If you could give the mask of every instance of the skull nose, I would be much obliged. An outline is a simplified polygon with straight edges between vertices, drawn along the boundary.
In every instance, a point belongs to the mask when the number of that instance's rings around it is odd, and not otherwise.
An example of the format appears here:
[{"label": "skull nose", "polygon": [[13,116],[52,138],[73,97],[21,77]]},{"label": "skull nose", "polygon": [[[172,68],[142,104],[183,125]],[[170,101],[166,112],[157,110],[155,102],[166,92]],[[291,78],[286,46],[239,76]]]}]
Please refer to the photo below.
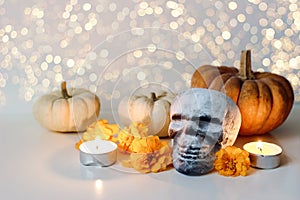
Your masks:
[{"label": "skull nose", "polygon": [[203,141],[205,137],[205,134],[199,130],[198,129],[195,135],[200,141]]}]

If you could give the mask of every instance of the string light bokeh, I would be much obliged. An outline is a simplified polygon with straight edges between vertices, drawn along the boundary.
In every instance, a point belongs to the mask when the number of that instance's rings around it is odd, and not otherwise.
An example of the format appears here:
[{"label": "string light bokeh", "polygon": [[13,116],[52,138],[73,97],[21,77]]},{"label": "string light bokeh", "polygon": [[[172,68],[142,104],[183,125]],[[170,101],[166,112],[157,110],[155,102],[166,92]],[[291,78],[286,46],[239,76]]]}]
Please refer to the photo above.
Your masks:
[{"label": "string light bokeh", "polygon": [[[151,70],[136,74],[137,78],[144,84],[150,76],[155,81],[180,90],[187,86],[194,68],[204,64],[239,66],[240,52],[245,49],[252,49],[252,70],[261,71],[268,71],[285,76],[291,83],[295,92],[295,100],[300,102],[300,35],[300,3],[296,0],[280,0],[268,1],[258,0],[238,1],[234,0],[214,1],[195,0],[163,1],[157,0],[149,1],[133,0],[129,1],[99,0],[82,1],[76,0],[52,0],[48,1],[36,0],[25,1],[9,0],[0,0],[0,107],[7,104],[8,89],[12,87],[17,90],[18,96],[25,101],[32,101],[37,97],[47,92],[58,89],[63,80],[69,81],[72,86],[84,86],[108,100],[112,98],[120,98],[122,89],[117,90],[114,84],[121,80],[125,81],[126,74],[132,67],[143,66],[152,66]],[[174,81],[165,77],[168,73],[163,70],[172,70],[180,73],[182,77]],[[108,84],[112,86],[103,86],[100,91],[99,84]],[[156,68],[154,64],[163,68]],[[155,73],[155,78],[150,75]]]}]

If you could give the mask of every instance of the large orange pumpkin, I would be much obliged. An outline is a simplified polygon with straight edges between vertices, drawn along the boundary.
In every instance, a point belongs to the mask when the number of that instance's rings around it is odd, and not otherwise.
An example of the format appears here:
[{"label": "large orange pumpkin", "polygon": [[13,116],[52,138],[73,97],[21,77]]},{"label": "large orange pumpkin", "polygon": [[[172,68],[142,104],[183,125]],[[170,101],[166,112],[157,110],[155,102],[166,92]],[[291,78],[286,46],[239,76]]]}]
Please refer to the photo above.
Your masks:
[{"label": "large orange pumpkin", "polygon": [[294,99],[293,89],[289,81],[282,76],[268,72],[253,72],[251,69],[251,54],[250,49],[246,51],[242,51],[239,70],[234,67],[229,67],[223,66],[217,67],[209,65],[200,66],[193,74],[191,82],[191,87],[207,88],[217,90],[223,92],[233,99],[239,107],[242,117],[242,122],[239,134],[244,135],[264,134],[273,130],[282,124],[288,116],[293,105]]}]

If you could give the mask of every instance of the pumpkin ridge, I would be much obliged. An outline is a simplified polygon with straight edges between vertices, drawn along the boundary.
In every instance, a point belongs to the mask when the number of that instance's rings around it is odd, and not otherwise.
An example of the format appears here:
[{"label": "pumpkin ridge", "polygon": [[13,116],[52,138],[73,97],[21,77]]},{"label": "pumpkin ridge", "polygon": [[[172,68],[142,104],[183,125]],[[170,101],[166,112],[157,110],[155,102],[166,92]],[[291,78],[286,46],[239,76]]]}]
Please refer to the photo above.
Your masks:
[{"label": "pumpkin ridge", "polygon": [[[259,134],[261,129],[264,127],[265,123],[269,118],[271,112],[273,108],[273,99],[272,92],[267,84],[262,81],[258,80],[256,80],[256,82],[258,86],[259,95],[258,100],[259,98],[258,105],[258,110],[261,112],[258,112],[258,116],[257,115],[256,122],[258,119],[258,124],[254,127],[257,127],[256,131],[253,131],[257,134]],[[262,106],[266,106],[270,105],[270,108],[268,112],[266,113],[260,113],[263,112],[262,107]],[[269,91],[266,93],[268,93],[270,98],[270,102],[264,102],[265,99],[266,101],[268,97],[264,96],[261,96],[266,92],[264,91]],[[260,117],[259,116],[266,116],[264,120]]]},{"label": "pumpkin ridge", "polygon": [[[70,116],[69,103],[68,99],[64,99],[65,98],[61,99],[56,99],[53,101],[52,108],[52,114],[51,118],[54,119],[55,124],[58,124],[58,126],[55,131],[62,132],[66,132],[65,127],[69,127],[69,119],[68,121],[66,120],[70,118],[67,116]],[[57,107],[58,108],[62,107],[59,105],[63,104],[67,104],[63,106],[63,109],[60,109],[60,111],[61,113],[62,111],[64,115],[65,116],[60,119],[64,119],[58,123],[56,122],[58,114],[54,111],[58,111]],[[63,111],[65,111],[64,113]]]},{"label": "pumpkin ridge", "polygon": [[205,80],[203,76],[203,74],[205,74],[209,69],[210,71],[211,67],[210,65],[203,65],[199,67],[195,70],[195,71],[192,76],[191,84],[193,87],[193,85],[197,87],[198,85],[199,87],[199,83],[204,82],[205,82]]},{"label": "pumpkin ridge", "polygon": [[[149,99],[151,99],[150,104],[150,111],[149,113],[150,119],[151,122],[153,117],[152,114],[153,116],[153,112],[154,106],[156,101],[160,99],[157,99],[157,98],[154,92],[151,93],[151,98]],[[153,97],[152,95],[153,93],[154,95]]]},{"label": "pumpkin ridge", "polygon": [[[50,129],[53,123],[53,119],[51,113],[52,113],[53,105],[53,101],[55,101],[57,97],[54,95],[52,95],[48,94],[50,95],[41,96],[34,105],[34,112],[37,116],[37,120],[41,122],[42,125],[48,129]],[[45,101],[46,102],[51,102],[50,106],[43,106],[39,113],[39,104],[40,104]],[[50,118],[45,119],[45,116]],[[46,107],[46,111],[45,109]]]},{"label": "pumpkin ridge", "polygon": [[[50,116],[51,122],[51,126],[54,126],[53,114],[53,110],[55,102],[56,101],[58,100],[54,98],[55,99],[53,99],[50,101],[51,103],[50,113],[51,117]],[[57,131],[56,128],[55,131]]]},{"label": "pumpkin ridge", "polygon": [[216,68],[212,68],[210,69],[205,72],[205,76],[203,76],[203,80],[205,84],[205,87],[209,87],[209,86],[216,75],[216,74],[220,74],[219,70],[214,69]]},{"label": "pumpkin ridge", "polygon": [[69,99],[71,100],[75,100],[72,98],[67,99],[65,100],[67,104],[66,109],[67,110],[66,114],[65,119],[69,119],[67,125],[64,126],[66,127],[70,127],[71,123],[72,125],[71,120],[73,118],[67,117],[70,116],[71,111],[72,112],[70,108],[70,104]]},{"label": "pumpkin ridge", "polygon": [[192,77],[191,84],[192,87],[203,87],[208,88],[212,81],[212,79],[218,75],[222,74],[221,73],[219,69],[213,66],[209,65],[203,65],[205,66],[200,66],[194,73]]},{"label": "pumpkin ridge", "polygon": [[213,89],[219,91],[222,89],[225,84],[227,80],[233,76],[235,75],[231,73],[222,73],[224,74],[220,74],[220,76],[216,76],[212,81],[209,86],[208,89]]},{"label": "pumpkin ridge", "polygon": [[[240,94],[241,89],[243,82],[240,78],[234,75],[233,75],[225,82],[223,87],[221,91],[225,93],[228,96],[237,104]],[[234,87],[231,86],[233,85]],[[228,86],[229,88],[226,87]]]},{"label": "pumpkin ridge", "polygon": [[[272,97],[272,109],[268,117],[268,119],[265,123],[265,127],[268,127],[266,128],[262,127],[261,131],[263,130],[264,133],[269,132],[269,131],[274,129],[281,125],[285,120],[289,112],[284,105],[282,105],[283,102],[287,102],[288,97],[287,99],[286,91],[280,87],[281,83],[280,81],[272,79],[273,78],[267,77],[269,78],[264,78],[259,80],[269,85],[271,91]],[[278,96],[279,93],[282,99],[279,100],[279,94]],[[277,88],[274,87],[274,91],[273,88],[275,84]],[[276,90],[280,90],[277,94]],[[280,114],[276,114],[276,112],[278,113]]]},{"label": "pumpkin ridge", "polygon": [[224,84],[230,79],[236,75],[232,73],[227,72],[229,73],[226,73],[222,74],[222,78],[224,82]]},{"label": "pumpkin ridge", "polygon": [[284,88],[287,96],[288,96],[288,99],[292,99],[292,101],[286,101],[290,104],[288,104],[288,109],[286,110],[291,110],[291,109],[293,105],[294,100],[294,96],[293,89],[289,81],[284,77],[272,73],[272,76],[269,75],[265,73],[260,73],[256,76],[264,78],[268,78],[278,82],[282,85],[283,85]]},{"label": "pumpkin ridge", "polygon": [[[222,74],[228,73],[233,74],[237,74],[238,73],[238,69],[234,67],[222,66],[217,67],[219,70],[221,75]],[[214,68],[216,68],[215,66]]]},{"label": "pumpkin ridge", "polygon": [[[50,116],[49,120],[48,118],[49,122],[47,125],[47,127],[49,130],[48,125],[49,124],[51,124],[49,127],[53,125],[52,111],[55,99],[56,98],[52,99],[51,98],[49,109],[48,108],[49,112],[49,115],[47,115],[47,113],[44,114],[47,116]],[[43,97],[48,97],[46,95]]]},{"label": "pumpkin ridge", "polygon": [[94,104],[95,108],[97,108],[95,111],[96,115],[97,117],[100,111],[101,104],[100,100],[98,96],[95,96],[95,99]]},{"label": "pumpkin ridge", "polygon": [[242,124],[240,130],[240,132],[245,134],[249,132],[252,132],[254,121],[252,120],[256,117],[258,110],[258,104],[259,102],[257,96],[259,95],[258,91],[258,87],[256,81],[254,80],[245,80],[242,85],[238,99],[237,104],[240,109],[242,116]]},{"label": "pumpkin ridge", "polygon": [[[83,118],[84,116],[85,115],[79,116],[84,119],[82,120],[78,120],[83,123],[82,125],[81,123],[79,127],[80,129],[83,124],[85,124],[86,120],[87,122],[89,118],[92,117],[92,116],[94,112],[94,111],[92,108],[91,110],[89,105],[93,105],[89,103],[91,102],[87,102],[91,100],[89,99],[88,99],[84,96],[78,96],[77,99],[77,101],[81,100],[83,102],[82,105],[84,105],[84,109],[80,106],[80,108],[81,110],[86,110],[88,113],[87,118]],[[75,121],[75,122],[74,123],[76,127],[78,128],[78,126],[76,126],[77,123],[79,123]],[[86,128],[87,127],[82,127],[82,128]],[[89,124],[91,123],[93,122],[89,122]],[[93,110],[93,112],[90,111]],[[73,119],[75,120],[75,118]],[[77,111],[76,112],[77,114]]]}]

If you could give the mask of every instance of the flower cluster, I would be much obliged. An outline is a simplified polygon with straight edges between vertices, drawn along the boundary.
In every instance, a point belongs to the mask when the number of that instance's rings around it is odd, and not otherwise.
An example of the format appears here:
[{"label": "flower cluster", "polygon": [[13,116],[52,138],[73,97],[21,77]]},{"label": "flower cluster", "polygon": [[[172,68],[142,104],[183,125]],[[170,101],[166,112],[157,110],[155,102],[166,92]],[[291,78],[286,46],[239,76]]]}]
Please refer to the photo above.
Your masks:
[{"label": "flower cluster", "polygon": [[160,149],[150,153],[131,153],[129,159],[127,160],[123,160],[122,165],[124,167],[128,167],[133,168],[142,173],[157,172],[163,171],[167,169],[168,169],[168,167],[172,165],[172,148],[166,143]]},{"label": "flower cluster", "polygon": [[103,119],[99,119],[101,120],[96,121],[87,127],[87,130],[82,134],[82,138],[75,144],[76,149],[79,149],[80,144],[81,144],[86,141],[89,141],[94,140],[97,138],[99,138],[103,140],[109,140],[113,142],[116,142],[117,140],[116,135],[119,131],[119,126],[116,124],[109,124],[107,120]]},{"label": "flower cluster", "polygon": [[142,124],[138,123],[133,123],[123,129],[119,129],[119,126],[116,124],[109,124],[107,120],[102,119],[95,122],[88,126],[86,132],[84,132],[80,141],[76,143],[77,150],[81,144],[86,141],[94,140],[97,138],[104,140],[109,140],[118,144],[119,149],[121,150],[120,153],[129,154],[128,159],[121,162],[123,167],[133,168],[142,173],[157,172],[163,171],[168,169],[172,164],[172,149],[168,142],[160,140],[159,136],[153,135],[148,135],[148,127]]},{"label": "flower cluster", "polygon": [[249,154],[248,152],[239,148],[233,146],[229,146],[225,148],[220,150],[216,153],[217,158],[214,163],[215,168],[218,172],[220,174],[226,176],[238,176],[240,175],[245,176],[247,175],[247,171],[250,167],[250,163]]},{"label": "flower cluster", "polygon": [[172,149],[169,145],[167,141],[161,141],[159,137],[155,135],[148,135],[148,127],[142,124],[132,123],[129,127],[125,127],[119,132],[118,136],[119,148],[124,151],[130,153],[129,160],[122,160],[122,166],[125,167],[133,168],[142,173],[157,172],[163,171],[167,169],[172,163]]}]

